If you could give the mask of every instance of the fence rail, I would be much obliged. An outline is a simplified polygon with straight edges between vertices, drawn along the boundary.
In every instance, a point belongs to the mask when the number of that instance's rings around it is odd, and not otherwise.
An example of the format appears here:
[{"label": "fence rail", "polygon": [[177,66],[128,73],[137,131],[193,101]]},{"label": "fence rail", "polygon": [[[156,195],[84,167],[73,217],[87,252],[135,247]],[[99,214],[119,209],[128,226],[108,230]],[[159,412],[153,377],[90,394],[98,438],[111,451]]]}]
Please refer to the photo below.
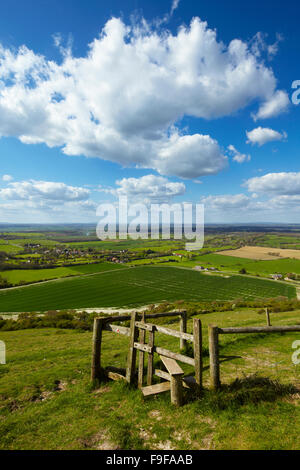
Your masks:
[{"label": "fence rail", "polygon": [[210,380],[211,388],[216,390],[221,386],[220,373],[219,348],[219,334],[236,334],[259,333],[269,333],[300,332],[300,325],[280,326],[273,326],[251,327],[236,327],[220,328],[215,325],[209,325],[209,344],[210,366]]}]

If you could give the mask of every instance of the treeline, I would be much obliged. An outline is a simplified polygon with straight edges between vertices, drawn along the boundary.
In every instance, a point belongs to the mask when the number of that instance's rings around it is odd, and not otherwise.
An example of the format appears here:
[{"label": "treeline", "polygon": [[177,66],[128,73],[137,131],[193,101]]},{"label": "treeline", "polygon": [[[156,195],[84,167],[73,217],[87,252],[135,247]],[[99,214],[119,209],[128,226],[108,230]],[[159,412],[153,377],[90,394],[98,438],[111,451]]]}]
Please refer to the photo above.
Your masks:
[{"label": "treeline", "polygon": [[[276,297],[278,298],[250,300],[237,299],[233,301],[200,302],[196,303],[180,301],[173,303],[166,302],[159,305],[152,305],[145,313],[152,313],[165,312],[177,310],[179,311],[186,310],[189,319],[195,315],[227,311],[243,308],[251,308],[256,309],[257,314],[264,313],[264,308],[268,307],[269,312],[285,312],[300,309],[300,300],[283,297]],[[11,331],[27,329],[42,328],[74,329],[82,331],[92,331],[94,317],[104,316],[109,318],[110,314],[100,313],[77,312],[73,310],[65,310],[63,311],[49,311],[42,314],[38,312],[24,313],[19,314],[17,319],[5,319],[0,316],[0,330],[5,331]],[[155,320],[155,323],[167,323],[178,322],[178,318],[161,318]],[[122,323],[129,327],[129,320]]]}]

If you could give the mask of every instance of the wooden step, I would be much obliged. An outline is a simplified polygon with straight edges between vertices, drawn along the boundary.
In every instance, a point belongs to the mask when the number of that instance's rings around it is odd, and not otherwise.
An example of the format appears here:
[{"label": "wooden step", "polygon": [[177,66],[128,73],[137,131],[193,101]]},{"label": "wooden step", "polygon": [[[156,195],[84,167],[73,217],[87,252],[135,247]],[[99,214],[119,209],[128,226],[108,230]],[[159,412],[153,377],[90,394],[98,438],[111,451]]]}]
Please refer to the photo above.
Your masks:
[{"label": "wooden step", "polygon": [[177,362],[173,359],[166,357],[160,356],[160,358],[162,361],[167,370],[171,376],[178,375],[183,375],[184,373],[183,371]]},{"label": "wooden step", "polygon": [[148,397],[149,396],[154,395],[165,392],[170,391],[170,382],[163,382],[161,383],[141,388],[142,394],[143,392],[144,397]]}]

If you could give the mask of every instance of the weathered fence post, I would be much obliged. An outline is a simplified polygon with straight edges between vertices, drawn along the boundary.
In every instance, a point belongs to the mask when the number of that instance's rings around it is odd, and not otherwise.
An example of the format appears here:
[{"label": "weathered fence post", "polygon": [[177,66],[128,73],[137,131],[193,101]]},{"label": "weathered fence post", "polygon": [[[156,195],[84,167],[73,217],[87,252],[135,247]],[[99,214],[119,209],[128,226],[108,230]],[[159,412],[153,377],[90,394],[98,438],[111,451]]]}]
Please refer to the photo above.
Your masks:
[{"label": "weathered fence post", "polygon": [[[148,354],[148,358],[147,377],[147,386],[152,385],[153,373],[153,360],[154,356],[153,352]],[[154,335],[154,331],[152,330],[153,331],[149,331],[148,341],[148,345],[152,348],[154,348],[154,340],[155,336]]]},{"label": "weathered fence post", "polygon": [[171,403],[177,406],[181,406],[182,404],[182,375],[171,375],[170,385],[171,399]]},{"label": "weathered fence post", "polygon": [[128,356],[126,375],[126,379],[128,383],[132,384],[134,380],[135,375],[135,371],[136,359],[137,350],[134,346],[135,341],[137,343],[139,330],[138,329],[135,325],[137,314],[138,313],[134,312],[131,314],[130,333],[130,340]]},{"label": "weathered fence post", "polygon": [[100,380],[101,378],[101,346],[102,336],[103,318],[94,318],[93,335],[93,339],[92,356],[91,377],[92,382],[97,379]]},{"label": "weathered fence post", "polygon": [[268,308],[265,308],[266,316],[267,326],[271,326],[270,320],[270,316],[269,313]]},{"label": "weathered fence post", "polygon": [[219,357],[218,334],[218,327],[213,325],[209,325],[208,330],[209,328],[209,344],[210,366],[210,382],[212,389],[217,390],[220,386],[220,382],[219,361]]},{"label": "weathered fence post", "polygon": [[195,370],[195,375],[196,383],[200,386],[198,387],[202,388],[202,380],[203,368],[202,345],[202,327],[201,320],[194,317],[193,322],[193,328],[194,344],[194,348]]},{"label": "weathered fence post", "polygon": [[[140,389],[143,385],[143,381],[144,363],[144,353],[143,351],[139,351],[139,355],[138,374],[138,386]],[[145,342],[145,337],[146,331],[142,329],[140,331],[140,335],[139,342],[142,344],[146,343]],[[141,320],[144,324],[145,322],[145,313],[142,313],[142,318]]]},{"label": "weathered fence post", "polygon": [[[187,331],[187,315],[186,311],[184,311],[181,313],[180,320],[180,332],[186,333]],[[185,348],[186,344],[186,340],[182,338],[180,338],[180,348],[181,350]]]}]

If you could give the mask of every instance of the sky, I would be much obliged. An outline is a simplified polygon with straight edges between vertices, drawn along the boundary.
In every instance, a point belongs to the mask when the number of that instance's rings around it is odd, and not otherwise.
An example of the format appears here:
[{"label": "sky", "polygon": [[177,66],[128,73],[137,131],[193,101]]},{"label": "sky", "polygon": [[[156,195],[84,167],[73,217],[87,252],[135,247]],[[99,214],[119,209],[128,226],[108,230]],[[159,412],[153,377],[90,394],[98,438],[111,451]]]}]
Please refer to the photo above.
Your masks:
[{"label": "sky", "polygon": [[99,204],[117,201],[119,196],[127,196],[129,202],[162,203],[190,202],[204,204],[206,223],[300,223],[300,175],[299,158],[300,90],[300,32],[298,24],[300,5],[297,1],[282,0],[242,2],[235,0],[222,1],[162,0],[129,0],[104,2],[93,0],[11,0],[1,5],[0,36],[0,223],[92,222],[97,220],[96,210]]}]

